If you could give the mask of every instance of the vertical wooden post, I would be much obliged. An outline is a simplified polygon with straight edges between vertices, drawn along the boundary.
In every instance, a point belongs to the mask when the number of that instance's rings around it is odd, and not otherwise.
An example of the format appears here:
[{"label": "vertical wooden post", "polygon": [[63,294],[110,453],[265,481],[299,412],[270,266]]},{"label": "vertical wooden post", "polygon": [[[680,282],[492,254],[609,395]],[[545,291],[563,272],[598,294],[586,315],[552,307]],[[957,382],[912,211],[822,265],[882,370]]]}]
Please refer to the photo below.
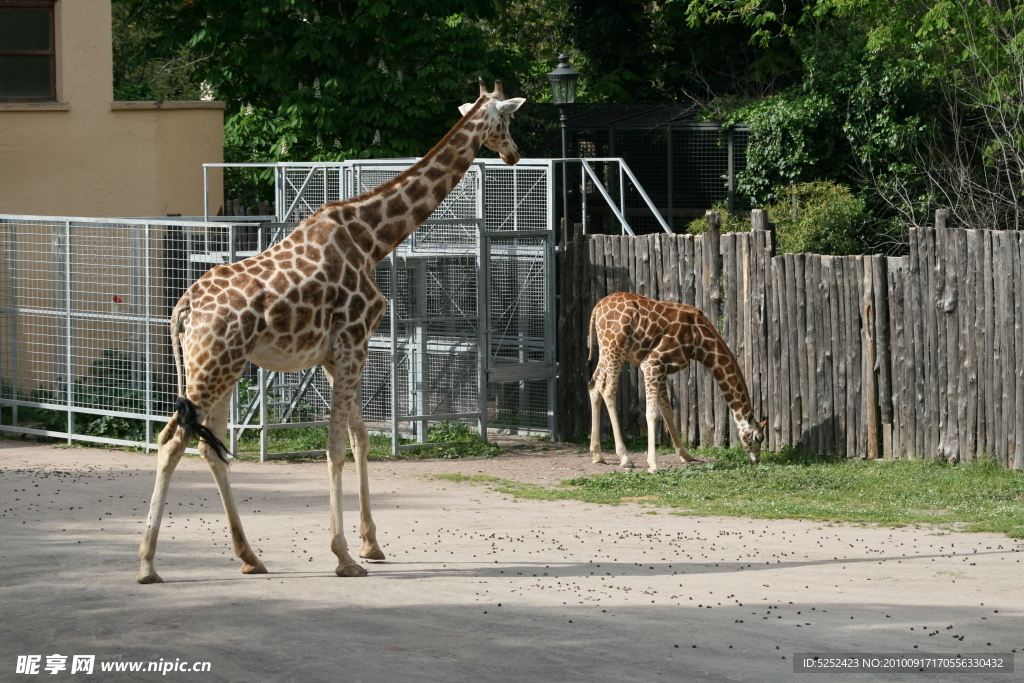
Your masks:
[{"label": "vertical wooden post", "polygon": [[702,304],[705,312],[715,325],[718,325],[720,313],[721,292],[719,287],[721,243],[720,232],[720,212],[708,210],[706,214],[708,229],[704,236],[705,247],[703,251],[704,262],[703,277],[705,300]]},{"label": "vertical wooden post", "polygon": [[[701,299],[698,305],[717,328],[721,310],[720,304],[721,296],[719,287],[720,231],[720,213],[708,210],[705,215],[708,227],[707,232],[701,236]],[[724,436],[716,431],[715,400],[716,383],[710,373],[702,372],[699,375],[700,388],[699,397],[700,423],[700,440],[702,445],[724,445]]]},{"label": "vertical wooden post", "polygon": [[770,223],[767,211],[763,209],[751,209],[751,230],[754,231],[760,230],[769,232],[768,248],[770,253],[770,257],[775,255],[775,237],[774,224]]},{"label": "vertical wooden post", "polygon": [[761,209],[751,209],[751,231],[760,230],[767,230],[768,228],[767,214],[765,210]]},{"label": "vertical wooden post", "polygon": [[937,209],[935,212],[935,228],[940,230],[948,228],[948,223],[949,209]]},{"label": "vertical wooden post", "polygon": [[720,212],[712,210],[707,210],[705,215],[708,227],[707,232],[709,236],[713,235],[713,241],[717,244],[720,232]]},{"label": "vertical wooden post", "polygon": [[889,280],[886,257],[881,256],[870,256],[873,281],[874,313],[874,326],[876,356],[875,361],[878,371],[877,391],[878,395],[879,422],[882,430],[881,437],[882,450],[881,457],[892,457],[892,426],[894,422],[892,368],[893,346],[889,323],[890,319],[889,302]]},{"label": "vertical wooden post", "polygon": [[863,266],[862,309],[863,360],[865,411],[865,419],[867,430],[867,458],[876,460],[879,456],[878,403],[877,378],[875,371],[876,348],[875,343],[875,326],[872,257],[863,257],[862,262]]}]

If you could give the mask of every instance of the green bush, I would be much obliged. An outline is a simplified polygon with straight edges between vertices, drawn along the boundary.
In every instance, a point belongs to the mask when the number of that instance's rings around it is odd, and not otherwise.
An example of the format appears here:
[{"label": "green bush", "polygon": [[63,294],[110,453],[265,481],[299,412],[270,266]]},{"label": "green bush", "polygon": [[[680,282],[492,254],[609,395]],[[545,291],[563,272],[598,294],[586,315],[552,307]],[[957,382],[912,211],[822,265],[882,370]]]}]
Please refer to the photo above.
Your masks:
[{"label": "green bush", "polygon": [[[727,203],[720,202],[713,205],[712,209],[719,212],[720,216],[720,225],[719,229],[721,233],[744,232],[748,232],[751,230],[749,217],[741,217],[729,213]],[[707,231],[707,221],[706,216],[692,220],[688,225],[687,230],[688,234],[700,235]]]},{"label": "green bush", "polygon": [[843,255],[863,253],[870,250],[871,243],[877,240],[877,234],[870,229],[871,221],[863,200],[853,195],[848,187],[829,181],[817,181],[792,185],[775,193],[781,200],[767,207],[771,221],[775,223],[778,249],[779,253],[811,253],[835,255]]}]

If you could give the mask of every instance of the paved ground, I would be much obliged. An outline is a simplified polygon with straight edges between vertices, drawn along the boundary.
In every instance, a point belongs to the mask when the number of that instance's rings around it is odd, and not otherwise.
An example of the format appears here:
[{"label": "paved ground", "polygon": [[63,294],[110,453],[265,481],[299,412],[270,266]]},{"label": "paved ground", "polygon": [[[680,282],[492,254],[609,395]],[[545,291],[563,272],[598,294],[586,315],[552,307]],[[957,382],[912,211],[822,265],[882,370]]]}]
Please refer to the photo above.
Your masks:
[{"label": "paved ground", "polygon": [[[77,680],[82,674],[15,675],[18,655],[96,655],[94,680],[156,680],[161,674],[101,673],[101,662],[210,661],[210,673],[169,672],[166,680],[228,681],[651,681],[922,680],[922,674],[793,674],[794,653],[1024,653],[1023,543],[992,534],[946,534],[925,529],[880,529],[790,521],[675,516],[634,502],[613,507],[571,502],[516,501],[480,486],[430,478],[437,472],[482,473],[551,483],[580,471],[602,470],[571,450],[542,451],[536,443],[494,460],[370,463],[375,515],[387,562],[369,564],[366,579],[338,579],[327,543],[327,476],[323,464],[234,463],[231,474],[248,536],[272,574],[243,577],[232,554],[216,490],[204,462],[187,457],[175,474],[156,561],[164,584],[136,585],[136,552],[154,478],[154,456],[92,449],[62,449],[0,439],[0,680]],[[928,681],[1021,680],[1019,674],[929,674]],[[355,496],[345,493],[349,544],[357,545]]]}]

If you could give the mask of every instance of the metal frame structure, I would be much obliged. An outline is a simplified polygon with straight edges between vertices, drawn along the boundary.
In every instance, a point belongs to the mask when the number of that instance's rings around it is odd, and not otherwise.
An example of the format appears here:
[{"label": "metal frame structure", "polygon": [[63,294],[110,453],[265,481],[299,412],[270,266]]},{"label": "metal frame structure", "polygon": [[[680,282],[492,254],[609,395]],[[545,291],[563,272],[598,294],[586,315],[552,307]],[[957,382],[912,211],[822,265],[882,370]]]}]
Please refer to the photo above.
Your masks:
[{"label": "metal frame structure", "polygon": [[[282,240],[297,223],[324,204],[367,192],[416,162],[412,159],[293,164],[204,164],[205,206],[209,206],[209,169],[273,168],[276,216],[119,219],[0,215],[0,431],[156,449],[154,426],[167,421],[177,390],[167,334],[167,317],[183,291],[208,268],[252,256]],[[375,275],[390,305],[372,340],[359,398],[369,428],[391,437],[392,453],[429,443],[430,424],[447,421],[471,423],[484,439],[496,429],[519,433],[556,434],[555,241],[557,164],[580,165],[580,215],[585,233],[589,227],[587,197],[604,203],[624,234],[634,235],[626,213],[640,199],[666,233],[672,230],[624,160],[606,157],[569,160],[523,159],[513,168],[496,159],[478,159],[454,191],[417,231],[376,268]],[[274,430],[327,426],[331,392],[320,368],[298,373],[275,373],[251,366],[234,392],[229,422],[232,451],[246,430],[257,430],[261,460],[273,457],[269,436]]]},{"label": "metal frame structure", "polygon": [[[384,319],[372,338],[359,398],[369,430],[391,435],[392,452],[427,444],[431,422],[472,422],[483,439],[493,429],[554,434],[555,422],[554,161],[523,159],[513,168],[496,159],[478,159],[457,187],[426,222],[375,269],[375,277],[390,305]],[[281,240],[294,225],[325,204],[367,192],[415,163],[413,158],[329,163],[209,164],[203,169],[251,167],[274,168],[276,219],[261,249]],[[262,458],[275,457],[266,442],[269,430],[325,426],[330,393],[320,367],[299,373],[272,373],[252,368],[246,395],[238,394],[231,413],[230,435],[233,445],[246,429],[260,430]]]},{"label": "metal frame structure", "polygon": [[[580,217],[584,234],[588,233],[588,223],[587,219],[588,201],[589,188],[593,188],[611,211],[618,222],[624,235],[637,236],[627,219],[627,193],[631,187],[638,195],[663,231],[669,234],[673,232],[662,213],[655,205],[623,158],[611,157],[558,160],[568,166],[578,163],[580,167]],[[618,202],[609,193],[617,191]]]},{"label": "metal frame structure", "polygon": [[[638,233],[659,232],[666,221],[672,231],[685,231],[684,225],[718,202],[725,203],[730,214],[745,215],[749,208],[749,199],[737,191],[737,175],[746,168],[746,153],[750,132],[745,124],[727,125],[693,120],[699,109],[696,105],[632,103],[589,107],[577,105],[582,111],[568,119],[571,154],[580,157],[620,157],[628,160],[640,182],[647,187],[648,199],[643,200],[635,194],[626,197],[624,215],[634,219],[632,227]],[[652,214],[646,205],[652,199],[659,209]],[[613,225],[616,221],[614,217],[608,216]]]}]

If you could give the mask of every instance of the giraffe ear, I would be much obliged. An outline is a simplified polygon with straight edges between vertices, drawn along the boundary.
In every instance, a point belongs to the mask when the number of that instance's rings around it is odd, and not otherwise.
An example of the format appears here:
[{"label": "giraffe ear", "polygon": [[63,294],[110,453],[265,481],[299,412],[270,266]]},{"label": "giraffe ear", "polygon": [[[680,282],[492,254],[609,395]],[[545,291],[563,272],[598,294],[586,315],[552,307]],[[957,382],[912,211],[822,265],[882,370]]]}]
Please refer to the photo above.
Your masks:
[{"label": "giraffe ear", "polygon": [[766,426],[768,422],[768,420],[766,417],[762,422],[758,423],[758,426],[763,430]]},{"label": "giraffe ear", "polygon": [[511,114],[517,110],[526,102],[526,98],[513,98],[508,100],[497,102],[496,107],[499,114]]},{"label": "giraffe ear", "polygon": [[462,105],[458,108],[461,114],[464,116],[471,110],[475,103],[467,103]]}]

